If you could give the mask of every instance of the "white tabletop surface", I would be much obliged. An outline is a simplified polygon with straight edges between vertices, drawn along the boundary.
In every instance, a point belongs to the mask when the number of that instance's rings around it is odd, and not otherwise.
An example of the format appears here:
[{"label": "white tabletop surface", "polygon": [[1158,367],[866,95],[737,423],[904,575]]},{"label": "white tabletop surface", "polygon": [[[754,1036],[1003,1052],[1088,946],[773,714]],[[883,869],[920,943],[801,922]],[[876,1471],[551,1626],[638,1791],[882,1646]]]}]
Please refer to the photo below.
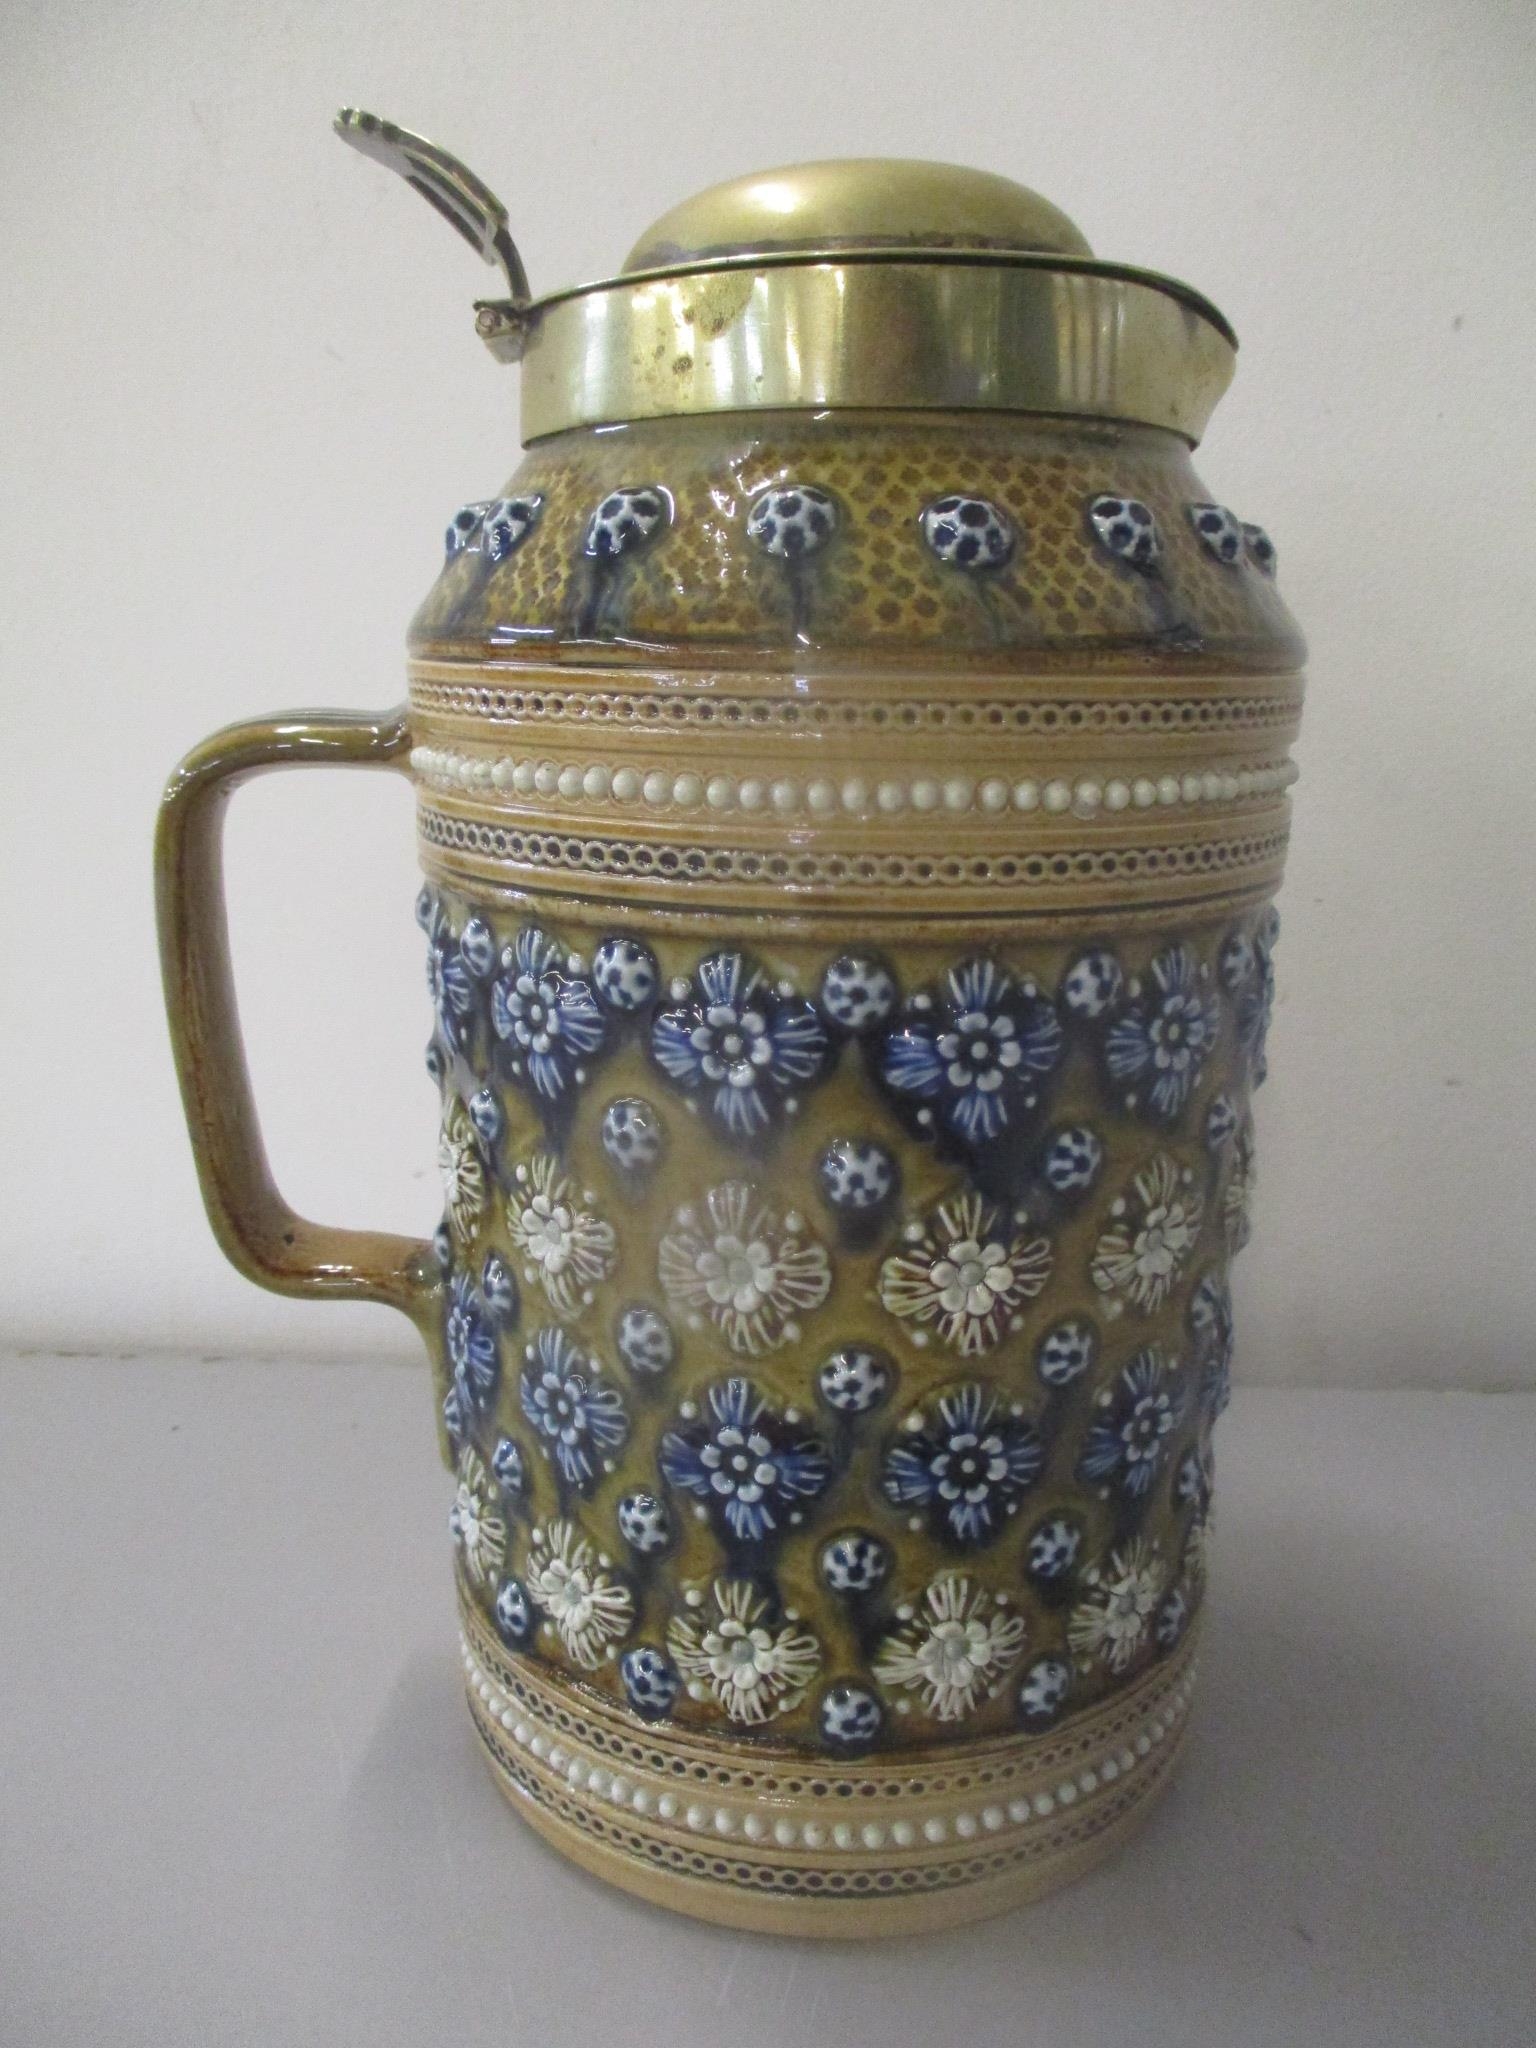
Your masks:
[{"label": "white tabletop surface", "polygon": [[478,1758],[460,1695],[445,1507],[425,1377],[391,1365],[27,1358],[0,1364],[0,2037],[5,2048],[325,2044],[765,2048],[816,2041],[837,2048],[1246,2048],[1260,2044],[1525,2047],[1536,2035],[1536,1396],[1241,1392],[1218,1434],[1219,1529],[1200,1692],[1180,1776],[1149,1826],[1115,1864],[1043,1903],[973,1929],[886,1945],[800,1944],[721,1932],[648,1908],[568,1867],[503,1805]]}]

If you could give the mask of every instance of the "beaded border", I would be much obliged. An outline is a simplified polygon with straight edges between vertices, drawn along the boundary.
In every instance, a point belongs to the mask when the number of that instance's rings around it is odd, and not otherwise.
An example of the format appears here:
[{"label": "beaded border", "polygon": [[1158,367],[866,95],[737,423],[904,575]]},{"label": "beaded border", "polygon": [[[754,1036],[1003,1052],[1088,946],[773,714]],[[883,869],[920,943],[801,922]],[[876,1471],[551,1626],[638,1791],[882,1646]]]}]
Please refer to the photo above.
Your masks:
[{"label": "beaded border", "polygon": [[497,793],[591,805],[642,805],[648,809],[770,812],[783,816],[806,811],[815,816],[926,813],[1074,812],[1080,814],[1258,800],[1289,790],[1299,776],[1297,765],[1288,759],[1234,770],[1193,770],[1131,779],[1103,773],[1069,779],[952,776],[815,778],[740,776],[727,772],[648,770],[599,762],[585,764],[507,755],[493,757],[418,744],[410,753],[411,767],[427,786],[444,792]]},{"label": "beaded border", "polygon": [[[646,1743],[621,1739],[510,1668],[466,1610],[462,1650],[472,1719],[501,1777],[555,1816],[638,1860],[760,1891],[872,1894],[981,1882],[1104,1832],[1155,1789],[1175,1750],[1195,1680],[1193,1637],[1109,1716],[1093,1716],[1063,1742],[1024,1736],[974,1757],[965,1751],[914,1768],[912,1758],[814,1774],[816,1758],[787,1767],[678,1742],[664,1750],[651,1729]],[[827,1860],[813,1866],[801,1860],[807,1852]]]}]

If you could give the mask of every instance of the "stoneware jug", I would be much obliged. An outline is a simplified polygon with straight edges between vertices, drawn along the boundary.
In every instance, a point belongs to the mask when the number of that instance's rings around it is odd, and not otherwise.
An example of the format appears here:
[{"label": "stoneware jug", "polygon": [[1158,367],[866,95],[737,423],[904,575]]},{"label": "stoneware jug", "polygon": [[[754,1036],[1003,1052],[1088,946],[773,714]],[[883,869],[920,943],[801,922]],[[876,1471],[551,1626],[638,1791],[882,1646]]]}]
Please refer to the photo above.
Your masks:
[{"label": "stoneware jug", "polygon": [[[1250,1096],[1263,1077],[1303,647],[1278,594],[1273,544],[1195,475],[1190,455],[1234,369],[1234,335],[1208,301],[1167,278],[1099,259],[1056,207],[1002,178],[934,163],[836,161],[750,176],[684,202],[603,282],[532,299],[497,199],[447,153],[372,116],[346,112],[340,133],[405,175],[508,279],[477,311],[482,339],[521,368],[525,458],[499,493],[452,513],[440,571],[410,630],[409,703],[387,714],[301,713],[230,728],[191,753],[169,784],[159,825],[159,902],[169,1017],[204,1194],[219,1241],[243,1272],[280,1292],[390,1303],[416,1322],[431,1357],[471,1718],[493,1778],[522,1816],[574,1861],[653,1901],[735,1927],[841,1937],[934,1927],[993,1912],[1076,1876],[1128,1836],[1167,1781],[1187,1722],[1211,1534],[1212,1432],[1230,1384],[1229,1258],[1247,1240],[1254,1173]],[[223,802],[252,772],[309,764],[387,767],[415,791],[445,1215],[430,1243],[318,1226],[286,1207],[266,1169],[239,1043],[218,868]]]}]

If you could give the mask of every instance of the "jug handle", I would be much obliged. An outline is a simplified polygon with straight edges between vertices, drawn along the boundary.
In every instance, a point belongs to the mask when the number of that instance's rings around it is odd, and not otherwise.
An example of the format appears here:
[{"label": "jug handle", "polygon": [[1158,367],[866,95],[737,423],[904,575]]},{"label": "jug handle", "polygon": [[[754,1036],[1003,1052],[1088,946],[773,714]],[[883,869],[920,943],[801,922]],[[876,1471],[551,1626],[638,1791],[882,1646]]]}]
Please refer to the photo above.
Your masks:
[{"label": "jug handle", "polygon": [[223,818],[228,800],[240,784],[257,774],[280,768],[341,766],[406,768],[410,739],[403,706],[383,715],[309,711],[235,724],[210,736],[184,758],[166,785],[157,825],[155,851],[156,899],[162,971],[171,1039],[202,1195],[216,1239],[234,1266],[251,1280],[280,1294],[384,1302],[423,1324],[439,1284],[430,1244],[394,1234],[329,1227],[305,1219],[290,1208],[275,1186],[262,1141],[241,1034],[230,959],[223,877]]}]

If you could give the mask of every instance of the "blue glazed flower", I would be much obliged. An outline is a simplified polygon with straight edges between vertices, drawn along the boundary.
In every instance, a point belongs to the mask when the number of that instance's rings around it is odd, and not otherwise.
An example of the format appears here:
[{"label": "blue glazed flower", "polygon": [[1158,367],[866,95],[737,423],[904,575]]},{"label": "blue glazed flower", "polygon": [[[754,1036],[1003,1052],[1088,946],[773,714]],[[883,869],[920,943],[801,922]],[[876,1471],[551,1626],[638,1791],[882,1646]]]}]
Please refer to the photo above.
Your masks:
[{"label": "blue glazed flower", "polygon": [[905,1435],[889,1448],[882,1477],[883,1492],[894,1505],[922,1507],[939,1533],[967,1546],[985,1543],[998,1533],[1003,1519],[1016,1512],[1020,1497],[1039,1475],[1044,1462],[1044,1450],[1034,1425],[1004,1406],[996,1395],[974,1382],[939,1395],[935,1414],[909,1416]]},{"label": "blue glazed flower", "polygon": [[502,971],[491,988],[492,1027],[508,1050],[510,1071],[552,1102],[586,1077],[583,1061],[602,1048],[607,1026],[587,981],[576,973],[571,958],[553,938],[536,927],[525,927],[501,958]]},{"label": "blue glazed flower", "polygon": [[849,1345],[837,1351],[822,1364],[817,1379],[818,1390],[828,1406],[842,1414],[857,1415],[867,1413],[888,1397],[895,1374],[889,1360],[882,1354],[865,1345]]},{"label": "blue glazed flower", "polygon": [[1238,1042],[1250,1061],[1254,1086],[1260,1085],[1267,1078],[1267,1038],[1272,1017],[1275,989],[1274,967],[1269,950],[1261,946],[1255,949],[1255,963],[1252,981],[1238,996],[1236,1013]]},{"label": "blue glazed flower", "polygon": [[531,1640],[536,1630],[536,1617],[524,1587],[518,1579],[510,1577],[502,1582],[495,1600],[494,1615],[498,1633],[511,1648],[524,1648]]},{"label": "blue glazed flower", "polygon": [[680,1690],[680,1680],[671,1662],[661,1650],[649,1645],[639,1645],[625,1652],[620,1659],[619,1670],[631,1706],[646,1719],[661,1719],[670,1713]]},{"label": "blue glazed flower", "polygon": [[500,1359],[496,1339],[485,1312],[485,1302],[470,1277],[459,1272],[450,1281],[445,1319],[445,1345],[457,1408],[459,1434],[471,1433],[475,1420],[487,1413],[494,1398],[500,1375]]},{"label": "blue glazed flower", "polygon": [[1213,1423],[1230,1402],[1234,1336],[1231,1294],[1227,1284],[1213,1273],[1205,1276],[1194,1291],[1189,1310],[1189,1323],[1200,1380],[1200,1405],[1207,1424]]},{"label": "blue glazed flower", "polygon": [[794,1088],[817,1079],[827,1059],[828,1039],[814,1006],[783,984],[770,989],[756,968],[739,952],[725,950],[700,962],[693,983],[673,982],[671,992],[675,1007],[661,1013],[652,1025],[652,1049],[659,1066],[676,1087],[702,1100],[713,1119],[733,1137],[749,1137],[765,1128],[781,1110],[794,1108]]},{"label": "blue glazed flower", "polygon": [[1109,1481],[1134,1498],[1147,1494],[1167,1453],[1168,1439],[1183,1413],[1182,1390],[1176,1383],[1173,1367],[1157,1347],[1148,1347],[1135,1356],[1122,1374],[1118,1390],[1102,1397],[1106,1405],[1087,1435],[1078,1468],[1079,1476],[1092,1481]]},{"label": "blue glazed flower", "polygon": [[619,1392],[603,1380],[595,1362],[562,1327],[550,1326],[540,1330],[525,1352],[526,1363],[520,1378],[520,1400],[525,1415],[539,1434],[542,1449],[565,1481],[583,1493],[590,1491],[604,1465],[627,1438],[630,1420]]},{"label": "blue glazed flower", "polygon": [[464,1052],[476,1001],[475,977],[443,910],[433,899],[429,917],[426,973],[437,1033],[450,1053]]},{"label": "blue glazed flower", "polygon": [[851,1752],[867,1749],[879,1735],[884,1717],[879,1701],[872,1693],[860,1686],[844,1683],[831,1687],[821,1702],[818,1723],[823,1740],[833,1749]]},{"label": "blue glazed flower", "polygon": [[1134,999],[1111,1028],[1106,1043],[1106,1061],[1111,1077],[1124,1088],[1127,1108],[1140,1108],[1163,1120],[1176,1117],[1189,1099],[1216,1038],[1220,1012],[1215,998],[1203,984],[1204,975],[1190,949],[1174,945],[1153,958],[1146,984],[1133,984]]},{"label": "blue glazed flower", "polygon": [[1090,1368],[1097,1356],[1098,1346],[1097,1332],[1092,1324],[1082,1318],[1070,1318],[1054,1326],[1041,1337],[1036,1352],[1036,1367],[1040,1377],[1047,1386],[1058,1389],[1071,1384]]},{"label": "blue glazed flower", "polygon": [[992,960],[978,956],[949,971],[942,994],[920,993],[909,1001],[898,1024],[879,1041],[878,1060],[881,1077],[896,1094],[926,1105],[917,1112],[919,1124],[930,1124],[935,1114],[972,1145],[988,1142],[1039,1105],[1039,1082],[1060,1060],[1064,1036],[1055,1008],[1029,983],[1019,985]]},{"label": "blue glazed flower", "polygon": [[516,1440],[503,1436],[498,1438],[491,1456],[491,1469],[504,1494],[516,1496],[522,1493],[526,1486],[526,1469],[523,1454]]},{"label": "blue glazed flower", "polygon": [[820,1441],[797,1433],[798,1415],[793,1409],[773,1412],[753,1383],[740,1377],[712,1385],[707,1396],[707,1415],[700,1417],[689,1402],[681,1411],[685,1423],[662,1436],[658,1462],[666,1481],[696,1496],[738,1542],[756,1542],[784,1524],[800,1521],[800,1511],[793,1503],[817,1496],[826,1485],[832,1468]]}]

